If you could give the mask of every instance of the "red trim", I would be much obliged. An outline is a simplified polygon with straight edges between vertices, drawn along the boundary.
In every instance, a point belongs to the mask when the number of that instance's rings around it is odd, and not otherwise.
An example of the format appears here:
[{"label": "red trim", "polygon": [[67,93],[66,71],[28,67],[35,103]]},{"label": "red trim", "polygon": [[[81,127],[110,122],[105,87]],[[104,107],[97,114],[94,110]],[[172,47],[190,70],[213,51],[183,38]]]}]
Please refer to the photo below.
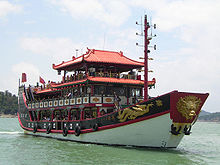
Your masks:
[{"label": "red trim", "polygon": [[[132,120],[125,122],[112,125],[102,126],[104,127],[99,127],[98,131],[99,130],[103,130],[110,129],[122,126],[131,124],[139,122],[145,120],[153,118],[164,115],[171,112],[170,111],[169,109],[168,111],[160,113],[155,114],[150,116],[143,117],[138,119]],[[84,130],[81,130],[82,133],[88,133],[93,132],[92,129],[88,129]]]},{"label": "red trim", "polygon": [[[144,85],[144,81],[142,80],[127,79],[119,78],[100,77],[95,77],[89,76],[85,79],[79,80],[78,81],[74,81],[66,83],[58,84],[52,84],[50,85],[54,88],[59,88],[65,86],[73,86],[73,85],[86,82],[88,80],[92,82],[96,82],[111,83],[128,84]],[[155,83],[155,81],[148,81],[148,85],[154,85]],[[46,92],[50,92],[53,90],[48,90],[50,89],[46,90],[44,91]],[[41,93],[41,91],[37,92],[40,93]]]},{"label": "red trim", "polygon": [[[47,89],[44,89],[36,91],[36,94],[44,93],[57,92],[61,92],[57,89],[51,88]],[[51,85],[52,87],[52,84]]]},{"label": "red trim", "polygon": [[[144,81],[140,80],[129,79],[117,78],[101,77],[95,77],[89,76],[88,79],[89,80],[93,82],[100,82],[109,83],[113,83],[128,84],[132,84],[143,85],[144,83]],[[153,83],[151,82],[151,81],[147,83],[149,84]]]},{"label": "red trim", "polygon": [[33,129],[29,128],[23,126],[22,122],[21,122],[19,113],[17,111],[18,120],[21,127],[26,130],[33,131]]},{"label": "red trim", "polygon": [[79,80],[66,83],[56,84],[51,84],[52,87],[55,88],[66,86],[70,86],[81,83],[85,82],[89,79],[86,78],[86,79]]},{"label": "red trim", "polygon": [[[98,77],[88,76],[87,78],[80,80],[69,82],[67,83],[51,84],[52,89],[44,89],[40,91],[35,92],[38,94],[41,93],[54,92],[59,90],[53,89],[54,88],[60,88],[64,87],[65,88],[67,86],[75,86],[73,85],[77,86],[77,84],[81,85],[81,83],[86,83],[86,81],[96,82],[109,83],[127,84],[133,84],[140,85],[144,85],[144,81],[142,80],[127,79],[121,78],[116,78],[102,77]],[[155,85],[155,80],[151,80],[153,81],[148,81],[148,86]]]},{"label": "red trim", "polygon": [[203,94],[199,93],[195,93],[183,92],[174,91],[170,96],[170,110],[171,108],[170,118],[174,121],[172,122],[181,123],[192,123],[194,120],[196,116],[194,117],[190,120],[188,120],[179,113],[181,112],[178,112],[177,107],[176,108],[177,103],[181,97],[184,98],[182,97],[189,96],[194,96],[198,97],[201,101],[201,102],[200,106],[196,112],[197,117],[198,116],[202,107],[206,100],[209,95],[208,93]]},{"label": "red trim", "polygon": [[[150,116],[143,117],[138,119],[132,120],[126,122],[110,125],[99,127],[99,131],[103,130],[110,129],[122,126],[131,124],[145,120],[153,118],[164,115],[171,112],[170,111],[169,109],[168,111],[160,113],[155,114]],[[26,130],[33,131],[33,129],[31,128],[24,127],[20,120],[20,117],[18,112],[18,116],[19,122],[22,128]],[[91,129],[89,129],[81,130],[82,135],[84,133],[89,133],[94,132],[91,127]],[[63,130],[51,130],[51,133],[63,133]],[[39,129],[36,131],[41,132],[46,132],[46,129]],[[76,132],[72,130],[69,130],[68,132],[69,134],[73,134]]]},{"label": "red trim", "polygon": [[23,100],[26,107],[27,109],[28,107],[26,102],[26,98],[24,92],[22,93],[23,97]]},{"label": "red trim", "polygon": [[28,111],[30,118],[31,123],[33,121],[31,115],[32,117],[31,112],[32,111]]}]

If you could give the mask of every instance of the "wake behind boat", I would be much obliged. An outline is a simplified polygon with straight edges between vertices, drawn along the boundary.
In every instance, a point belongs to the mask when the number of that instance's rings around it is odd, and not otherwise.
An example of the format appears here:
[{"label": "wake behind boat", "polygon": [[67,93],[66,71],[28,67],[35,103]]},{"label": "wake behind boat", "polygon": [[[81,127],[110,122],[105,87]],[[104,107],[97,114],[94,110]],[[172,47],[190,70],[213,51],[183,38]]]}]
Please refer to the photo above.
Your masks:
[{"label": "wake behind boat", "polygon": [[[174,91],[154,98],[148,97],[148,89],[155,87],[156,79],[148,80],[148,46],[152,37],[148,35],[149,24],[145,15],[144,33],[145,39],[145,53],[144,62],[135,61],[125,56],[122,52],[118,52],[90,49],[84,54],[78,57],[73,57],[70,61],[64,62],[57,65],[53,64],[53,69],[63,75],[61,82],[49,82],[46,85],[42,77],[40,81],[45,86],[31,86],[19,85],[19,102],[18,119],[21,126],[27,134],[56,138],[66,140],[99,144],[130,146],[149,147],[156,147],[173,148],[177,147],[184,135],[190,135],[192,126],[196,121],[203,105],[209,94],[205,94]],[[144,81],[139,72],[144,66]],[[23,82],[26,82],[26,75],[23,73]]]}]

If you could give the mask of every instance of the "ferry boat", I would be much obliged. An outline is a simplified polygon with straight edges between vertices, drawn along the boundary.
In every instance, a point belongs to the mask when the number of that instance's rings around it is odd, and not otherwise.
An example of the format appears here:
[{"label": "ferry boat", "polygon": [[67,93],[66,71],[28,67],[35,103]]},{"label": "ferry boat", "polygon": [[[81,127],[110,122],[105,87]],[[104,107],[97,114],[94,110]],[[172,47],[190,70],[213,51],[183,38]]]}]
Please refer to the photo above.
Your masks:
[{"label": "ferry boat", "polygon": [[[78,142],[109,145],[166,148],[176,148],[180,142],[184,135],[190,135],[192,126],[196,121],[203,105],[209,94],[207,93],[195,93],[174,91],[155,97],[148,96],[148,90],[155,87],[156,79],[148,80],[148,52],[149,54],[148,46],[152,38],[148,33],[150,26],[145,15],[144,27],[145,45],[144,58],[144,62],[133,60],[125,56],[122,52],[88,49],[86,53],[78,57],[74,57],[69,61],[51,65],[57,71],[58,75],[62,75],[60,82],[52,82],[45,83],[41,77],[40,81],[44,85],[26,86],[23,84],[19,85],[18,97],[18,118],[20,125],[24,130],[25,134],[47,137]],[[139,72],[144,67],[144,79]],[[25,82],[26,78],[24,73],[23,82]]]}]

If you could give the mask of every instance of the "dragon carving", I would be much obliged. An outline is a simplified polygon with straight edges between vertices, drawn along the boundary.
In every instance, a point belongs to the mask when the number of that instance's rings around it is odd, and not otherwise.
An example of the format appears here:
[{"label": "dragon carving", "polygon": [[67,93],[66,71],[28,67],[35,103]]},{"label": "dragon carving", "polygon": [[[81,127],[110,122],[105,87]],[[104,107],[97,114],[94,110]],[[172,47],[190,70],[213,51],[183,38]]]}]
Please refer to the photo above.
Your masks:
[{"label": "dragon carving", "polygon": [[136,105],[134,108],[133,106],[131,110],[131,108],[126,108],[122,111],[119,111],[118,114],[118,118],[120,122],[123,122],[127,120],[128,119],[132,120],[149,112],[149,108],[153,106],[153,103],[151,103],[147,105]]}]

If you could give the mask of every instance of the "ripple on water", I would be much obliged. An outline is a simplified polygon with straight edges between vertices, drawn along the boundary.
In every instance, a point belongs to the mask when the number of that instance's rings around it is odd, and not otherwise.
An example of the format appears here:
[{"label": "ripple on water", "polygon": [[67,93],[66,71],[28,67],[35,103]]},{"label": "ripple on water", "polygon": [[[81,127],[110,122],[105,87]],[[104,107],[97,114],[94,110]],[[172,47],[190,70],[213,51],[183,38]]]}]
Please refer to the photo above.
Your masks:
[{"label": "ripple on water", "polygon": [[220,153],[220,131],[218,123],[197,123],[192,130],[193,133],[189,136],[185,136],[179,147],[176,149],[168,150],[148,149],[129,147],[118,147],[78,143],[46,138],[24,135],[19,127],[16,118],[15,120],[5,119],[4,121],[0,118],[0,165],[2,164],[6,165],[21,164],[27,165],[32,164],[62,164],[66,165],[79,164],[127,164],[125,165],[141,164],[152,165],[150,164],[167,165],[173,164],[177,165],[208,164],[214,164],[218,165],[220,161],[219,157]]}]

